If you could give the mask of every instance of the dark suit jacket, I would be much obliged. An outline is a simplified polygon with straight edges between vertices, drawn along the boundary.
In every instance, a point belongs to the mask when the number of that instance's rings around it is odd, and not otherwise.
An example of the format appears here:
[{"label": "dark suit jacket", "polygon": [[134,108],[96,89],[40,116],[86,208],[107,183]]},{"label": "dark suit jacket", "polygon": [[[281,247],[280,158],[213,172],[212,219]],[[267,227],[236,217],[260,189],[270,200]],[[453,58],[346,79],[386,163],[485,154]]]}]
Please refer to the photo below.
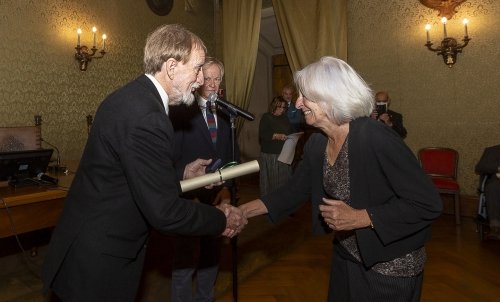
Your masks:
[{"label": "dark suit jacket", "polygon": [[476,173],[481,174],[495,174],[499,172],[498,169],[500,166],[500,145],[496,145],[489,147],[485,148],[481,157],[475,168]]},{"label": "dark suit jacket", "polygon": [[386,111],[389,115],[392,122],[392,129],[396,131],[402,138],[406,138],[407,134],[407,131],[403,124],[403,118],[402,114],[399,113],[391,110]]},{"label": "dark suit jacket", "polygon": [[[222,108],[218,108],[216,115],[217,121],[217,141],[215,145],[212,142],[210,134],[204,117],[196,101],[189,106],[183,105],[170,107],[169,113],[174,129],[175,144],[174,153],[174,157],[178,173],[183,173],[185,165],[198,158],[211,159],[214,161],[219,158],[222,160],[222,166],[232,161],[233,157],[231,138],[231,130],[228,116]],[[216,187],[209,190],[202,188],[188,192],[182,196],[188,198],[197,198],[202,202],[211,204],[216,195],[222,187]],[[239,149],[237,143],[235,143],[235,161],[239,162]],[[225,185],[228,186],[232,185],[233,181],[226,181]]]},{"label": "dark suit jacket", "polygon": [[[374,225],[374,229],[367,228],[355,230],[361,256],[365,265],[369,267],[378,262],[389,261],[421,247],[430,239],[430,227],[432,220],[438,217],[443,209],[440,197],[429,178],[422,170],[415,156],[396,133],[381,123],[370,118],[358,118],[350,123],[350,132],[348,138],[348,148],[351,206],[358,209],[367,209]],[[272,221],[276,221],[292,213],[309,199],[312,203],[312,213],[313,231],[317,233],[326,232],[325,224],[319,212],[319,207],[325,194],[323,188],[323,166],[327,138],[324,134],[316,133],[309,138],[304,149],[304,157],[288,184],[274,192],[262,197]]]},{"label": "dark suit jacket", "polygon": [[[124,301],[133,301],[142,269],[142,254],[151,228],[186,235],[218,235],[224,231],[226,220],[224,214],[214,207],[179,198],[180,190],[179,180],[173,165],[173,129],[158,92],[151,80],[143,75],[107,97],[99,107],[77,172],[66,200],[64,209],[53,235],[43,269],[44,288],[51,287],[58,273],[71,277],[75,288],[72,294],[78,295],[82,301],[110,301],[119,300],[110,293],[104,293],[109,289],[86,287],[86,281],[104,274],[112,280],[116,277],[115,287],[119,288]],[[127,259],[127,265],[114,267],[106,261],[109,271],[102,271],[93,255],[103,254],[116,259]],[[65,289],[59,289],[58,295],[66,295]],[[92,254],[81,254],[88,249]]]}]

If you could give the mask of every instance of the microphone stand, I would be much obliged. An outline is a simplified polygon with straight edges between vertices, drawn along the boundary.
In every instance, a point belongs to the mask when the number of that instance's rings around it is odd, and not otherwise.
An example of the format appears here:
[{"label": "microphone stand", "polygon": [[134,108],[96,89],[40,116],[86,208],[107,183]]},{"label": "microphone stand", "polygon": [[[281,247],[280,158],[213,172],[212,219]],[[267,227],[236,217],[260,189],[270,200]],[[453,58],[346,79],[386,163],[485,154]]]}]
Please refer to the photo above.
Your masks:
[{"label": "microphone stand", "polygon": [[[57,176],[59,172],[64,172],[66,169],[66,167],[61,166],[61,161],[59,149],[54,145],[42,138],[41,137],[41,141],[45,143],[51,147],[55,150],[57,154],[56,159],[56,165],[55,165],[51,168],[53,169],[56,176]],[[50,166],[49,169],[51,169]]]},{"label": "microphone stand", "polygon": [[[252,113],[247,112],[240,108],[230,103],[223,100],[219,99],[217,94],[214,93],[209,96],[209,101],[217,104],[221,108],[226,111],[230,118],[231,136],[232,158],[232,162],[236,161],[235,146],[236,148],[236,130],[235,121],[239,114],[240,115],[248,120],[253,121],[254,117]],[[233,301],[236,302],[238,301],[238,285],[237,262],[237,236],[235,236],[231,238],[232,256],[232,269]],[[230,190],[231,200],[230,202],[232,206],[237,207],[236,194],[236,183],[234,179]]]},{"label": "microphone stand", "polygon": [[[238,274],[237,263],[238,265],[237,256],[237,240],[238,236],[234,236],[230,241],[231,242],[232,258],[232,285],[233,301],[236,302],[238,301]],[[227,107],[226,110],[229,114],[230,119],[231,135],[232,159],[233,162],[236,161],[235,147],[236,145],[236,129],[235,122],[238,115],[232,108]],[[230,205],[237,207],[236,194],[236,183],[234,179],[230,191]]]}]

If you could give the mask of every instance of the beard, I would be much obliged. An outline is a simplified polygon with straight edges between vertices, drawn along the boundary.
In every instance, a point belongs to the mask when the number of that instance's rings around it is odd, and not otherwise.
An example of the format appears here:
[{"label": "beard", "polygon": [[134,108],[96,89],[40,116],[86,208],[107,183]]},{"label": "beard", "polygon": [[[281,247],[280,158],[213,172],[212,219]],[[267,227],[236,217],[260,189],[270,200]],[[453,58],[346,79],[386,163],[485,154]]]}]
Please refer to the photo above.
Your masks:
[{"label": "beard", "polygon": [[169,104],[172,105],[176,105],[185,104],[188,106],[192,104],[195,100],[194,91],[200,86],[196,83],[192,85],[190,90],[182,93],[179,89],[175,89],[175,96],[169,96]]},{"label": "beard", "polygon": [[188,106],[192,104],[194,102],[195,98],[194,94],[191,90],[190,92],[184,93],[181,100],[181,103],[186,104]]},{"label": "beard", "polygon": [[201,86],[197,83],[196,83],[191,86],[191,90],[186,93],[184,93],[182,98],[181,102],[187,105],[188,106],[192,104],[195,100],[195,97],[194,92]]}]

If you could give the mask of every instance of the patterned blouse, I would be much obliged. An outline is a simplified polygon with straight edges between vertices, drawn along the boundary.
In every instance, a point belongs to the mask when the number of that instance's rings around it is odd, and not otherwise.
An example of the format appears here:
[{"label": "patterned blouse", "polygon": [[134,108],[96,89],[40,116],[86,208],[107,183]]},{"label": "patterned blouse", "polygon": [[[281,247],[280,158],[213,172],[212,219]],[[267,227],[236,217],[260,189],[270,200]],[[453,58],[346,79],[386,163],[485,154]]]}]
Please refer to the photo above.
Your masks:
[{"label": "patterned blouse", "polygon": [[[325,158],[323,166],[323,184],[325,191],[331,199],[343,200],[350,206],[350,188],[349,171],[348,148],[348,140],[347,137],[333,166],[328,163],[326,151],[325,152]],[[408,277],[417,275],[422,272],[426,259],[426,255],[425,248],[423,247],[387,262],[378,263],[369,268],[383,275],[401,277]],[[350,254],[361,263],[362,261],[359,251],[356,236],[354,231],[336,231],[335,236],[342,246]]]}]

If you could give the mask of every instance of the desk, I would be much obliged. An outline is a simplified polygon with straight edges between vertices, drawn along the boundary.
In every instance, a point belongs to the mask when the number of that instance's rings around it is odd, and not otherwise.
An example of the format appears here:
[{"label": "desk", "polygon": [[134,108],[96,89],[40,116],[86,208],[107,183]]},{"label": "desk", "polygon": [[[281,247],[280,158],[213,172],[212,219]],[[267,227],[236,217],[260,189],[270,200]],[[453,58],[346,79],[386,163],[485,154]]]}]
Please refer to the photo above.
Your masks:
[{"label": "desk", "polygon": [[[0,187],[0,195],[6,203],[16,230],[17,234],[20,234],[41,229],[55,226],[62,211],[65,197],[67,193],[66,189],[58,188],[36,187],[29,187],[13,188],[8,186]],[[7,210],[3,202],[0,202],[0,238],[4,238],[13,236],[11,225]],[[59,178],[59,184],[69,187],[73,176],[63,176]]]}]

